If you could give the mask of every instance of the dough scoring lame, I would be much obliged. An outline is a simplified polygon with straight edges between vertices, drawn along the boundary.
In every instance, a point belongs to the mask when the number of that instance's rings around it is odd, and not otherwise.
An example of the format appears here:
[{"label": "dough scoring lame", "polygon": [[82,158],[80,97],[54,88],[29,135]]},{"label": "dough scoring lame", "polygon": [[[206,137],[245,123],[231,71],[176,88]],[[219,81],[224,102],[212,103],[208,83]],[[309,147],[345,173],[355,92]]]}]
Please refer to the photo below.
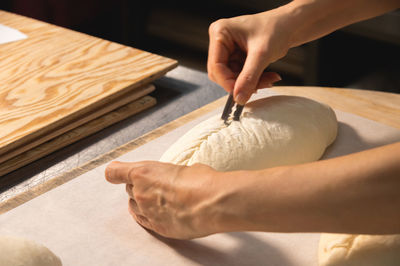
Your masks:
[{"label": "dough scoring lame", "polygon": [[229,126],[225,125],[222,119],[217,115],[206,120],[191,129],[173,144],[161,157],[159,161],[185,165],[191,165],[197,163],[206,164],[220,171],[245,170],[254,170],[283,165],[302,163],[318,160],[323,154],[326,148],[335,140],[337,133],[337,120],[334,111],[327,105],[302,97],[281,95],[268,97],[250,102],[245,107],[240,121],[232,121]]}]

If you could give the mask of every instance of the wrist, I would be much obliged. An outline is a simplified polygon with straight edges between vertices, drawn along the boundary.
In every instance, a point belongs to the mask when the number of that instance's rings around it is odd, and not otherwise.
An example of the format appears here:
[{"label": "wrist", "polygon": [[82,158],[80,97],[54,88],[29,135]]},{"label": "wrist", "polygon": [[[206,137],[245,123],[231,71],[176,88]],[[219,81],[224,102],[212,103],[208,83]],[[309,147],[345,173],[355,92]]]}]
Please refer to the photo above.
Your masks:
[{"label": "wrist", "polygon": [[263,21],[267,24],[265,28],[269,29],[271,22],[278,33],[279,31],[279,38],[281,45],[284,45],[286,50],[300,45],[310,40],[309,39],[310,31],[313,31],[312,26],[319,18],[316,11],[317,6],[314,2],[314,0],[296,0],[272,10],[266,11],[259,14],[264,17]]},{"label": "wrist", "polygon": [[288,4],[279,8],[285,15],[290,28],[291,35],[289,41],[291,49],[292,48],[317,39],[326,35],[334,31],[354,23],[377,16],[394,9],[398,8],[399,4],[398,0],[381,1],[379,0],[356,0],[346,1],[324,0],[294,0]]},{"label": "wrist", "polygon": [[314,33],[316,30],[314,27],[318,22],[324,15],[324,8],[321,9],[319,4],[316,4],[316,1],[312,0],[296,0],[298,1],[293,1],[286,5],[282,7],[282,11],[284,14],[290,28],[289,45],[290,48],[296,47],[313,40]]},{"label": "wrist", "polygon": [[213,221],[215,233],[238,231],[246,231],[251,230],[248,224],[248,213],[252,211],[252,207],[249,203],[253,200],[247,196],[252,194],[251,193],[253,181],[254,171],[236,171],[232,172],[221,172],[217,179],[217,188],[215,191],[213,202],[209,209],[209,215],[214,218]]},{"label": "wrist", "polygon": [[216,200],[214,206],[216,226],[218,232],[241,231],[287,231],[282,226],[281,220],[286,219],[288,220],[293,213],[284,211],[284,206],[289,204],[287,198],[280,197],[279,191],[284,191],[282,187],[287,182],[282,182],[282,178],[286,175],[287,168],[283,167],[279,167],[256,171],[237,171],[224,173],[221,177],[224,186]]},{"label": "wrist", "polygon": [[[310,176],[296,173],[300,168],[295,165],[271,168],[258,171],[240,171],[228,173],[225,177],[225,187],[224,192],[219,198],[215,205],[217,212],[216,217],[218,232],[239,231],[289,232],[300,232],[311,231],[318,227],[309,220],[318,221],[319,211],[315,207],[316,192],[315,193],[316,184]],[[227,178],[231,179],[228,183]]]}]

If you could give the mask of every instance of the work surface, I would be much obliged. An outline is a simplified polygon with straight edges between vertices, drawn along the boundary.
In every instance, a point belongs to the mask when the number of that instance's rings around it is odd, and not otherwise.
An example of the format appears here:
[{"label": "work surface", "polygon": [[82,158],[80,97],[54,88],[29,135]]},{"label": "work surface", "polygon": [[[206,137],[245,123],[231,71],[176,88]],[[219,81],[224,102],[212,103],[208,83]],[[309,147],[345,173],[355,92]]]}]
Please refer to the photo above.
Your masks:
[{"label": "work surface", "polygon": [[[317,249],[319,234],[287,234],[253,233],[248,232],[220,234],[192,241],[180,241],[163,239],[149,233],[135,223],[129,215],[127,209],[127,196],[123,185],[113,185],[106,182],[104,178],[105,163],[48,192],[0,216],[0,234],[9,234],[27,237],[45,244],[61,257],[64,265],[163,265],[167,263],[173,265],[253,265],[310,266],[317,265]],[[400,140],[400,130],[359,116],[335,110],[339,121],[339,133],[336,141],[325,153],[324,158],[329,158],[389,143]],[[218,101],[198,117],[184,123],[172,130],[164,130],[163,134],[117,158],[122,161],[157,160],[168,147],[186,131],[212,115],[221,113],[223,101]],[[265,91],[257,97],[269,96],[271,92]]]}]

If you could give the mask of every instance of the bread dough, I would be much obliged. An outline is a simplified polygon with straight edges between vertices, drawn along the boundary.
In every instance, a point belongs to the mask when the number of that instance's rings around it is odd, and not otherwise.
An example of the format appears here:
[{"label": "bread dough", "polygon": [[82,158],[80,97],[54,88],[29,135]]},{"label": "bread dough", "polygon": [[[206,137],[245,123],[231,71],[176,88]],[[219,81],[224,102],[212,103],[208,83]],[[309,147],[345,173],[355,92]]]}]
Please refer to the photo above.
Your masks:
[{"label": "bread dough", "polygon": [[261,169],[275,166],[302,163],[318,160],[323,154],[327,146],[333,142],[337,133],[337,121],[334,111],[328,106],[303,97],[289,96],[272,96],[247,103],[244,109],[240,121],[232,121],[229,126],[225,125],[219,115],[209,118],[191,129],[169,148],[161,157],[159,161],[185,165],[191,165],[195,163],[201,163],[206,164],[220,171],[243,170],[250,170]]},{"label": "bread dough", "polygon": [[0,236],[0,266],[61,266],[62,264],[60,259],[53,253],[49,249],[42,245],[32,241],[26,239],[14,237],[6,236]]},{"label": "bread dough", "polygon": [[329,234],[325,233],[321,235],[318,254],[319,266],[400,266],[400,235],[359,235],[337,234]]}]

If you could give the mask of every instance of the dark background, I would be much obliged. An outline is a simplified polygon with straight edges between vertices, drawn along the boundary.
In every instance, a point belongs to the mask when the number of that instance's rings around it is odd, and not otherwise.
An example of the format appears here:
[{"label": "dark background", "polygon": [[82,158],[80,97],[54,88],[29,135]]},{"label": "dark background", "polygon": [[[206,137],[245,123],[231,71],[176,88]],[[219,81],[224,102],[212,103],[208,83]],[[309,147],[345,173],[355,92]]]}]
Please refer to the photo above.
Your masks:
[{"label": "dark background", "polygon": [[[220,18],[260,12],[279,6],[290,1],[246,0],[183,1],[179,0],[169,1],[87,0],[1,0],[0,5],[1,9],[30,17],[113,41],[177,59],[181,65],[206,71],[208,39],[208,27],[210,23]],[[279,72],[284,79],[279,85],[309,85],[358,88],[394,92],[400,93],[400,11],[397,10],[376,18],[347,27],[318,40],[297,48],[291,49],[286,57],[271,65],[270,69]]]}]

